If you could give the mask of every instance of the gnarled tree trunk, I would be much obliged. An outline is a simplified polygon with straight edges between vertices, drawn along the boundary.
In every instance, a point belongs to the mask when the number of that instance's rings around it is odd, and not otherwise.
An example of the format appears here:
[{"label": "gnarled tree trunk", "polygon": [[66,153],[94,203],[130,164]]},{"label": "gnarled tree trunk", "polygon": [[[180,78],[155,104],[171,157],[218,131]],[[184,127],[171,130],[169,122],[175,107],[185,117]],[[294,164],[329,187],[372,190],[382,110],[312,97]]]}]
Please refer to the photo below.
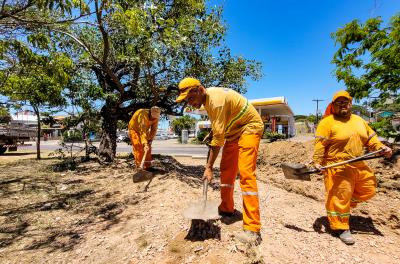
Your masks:
[{"label": "gnarled tree trunk", "polygon": [[117,116],[117,105],[107,98],[106,102],[101,111],[101,115],[103,119],[102,126],[102,133],[99,148],[99,155],[101,160],[107,162],[111,162],[114,160],[116,153],[116,148]]}]

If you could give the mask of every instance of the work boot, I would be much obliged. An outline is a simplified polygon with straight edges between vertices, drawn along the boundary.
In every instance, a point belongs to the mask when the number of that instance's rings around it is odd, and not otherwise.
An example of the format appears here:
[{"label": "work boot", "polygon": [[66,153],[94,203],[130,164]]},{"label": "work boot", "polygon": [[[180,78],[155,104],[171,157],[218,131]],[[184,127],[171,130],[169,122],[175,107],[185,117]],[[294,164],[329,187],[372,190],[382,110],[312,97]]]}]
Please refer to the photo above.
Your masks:
[{"label": "work boot", "polygon": [[218,214],[223,217],[233,217],[239,213],[241,213],[235,209],[234,210],[233,212],[228,212],[220,211],[218,208]]},{"label": "work boot", "polygon": [[341,241],[347,245],[352,245],[356,242],[355,241],[350,231],[351,230],[343,230],[342,233],[340,233],[339,237]]},{"label": "work boot", "polygon": [[254,246],[258,246],[261,242],[262,240],[261,235],[259,232],[255,232],[247,230],[244,230],[244,231],[235,235],[236,239],[242,243],[247,245]]}]

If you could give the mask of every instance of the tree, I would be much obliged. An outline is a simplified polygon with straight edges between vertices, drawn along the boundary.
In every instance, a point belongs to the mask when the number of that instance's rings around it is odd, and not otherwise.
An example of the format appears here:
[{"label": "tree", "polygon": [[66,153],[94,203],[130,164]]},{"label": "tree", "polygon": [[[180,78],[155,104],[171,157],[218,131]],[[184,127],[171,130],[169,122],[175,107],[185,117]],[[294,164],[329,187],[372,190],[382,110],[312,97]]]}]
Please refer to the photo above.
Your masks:
[{"label": "tree", "polygon": [[0,104],[0,123],[7,123],[11,121],[11,116],[8,109],[4,107],[3,108]]},{"label": "tree", "polygon": [[360,99],[368,97],[373,94],[377,93],[377,100],[373,100],[373,106],[378,107],[387,104],[389,98],[391,103],[391,108],[395,108],[398,112],[400,109],[400,99],[398,95],[398,90],[400,86],[400,14],[392,16],[389,27],[383,27],[381,17],[368,19],[363,25],[357,19],[347,24],[336,32],[331,35],[337,44],[339,44],[339,48],[334,55],[333,62],[336,67],[335,74],[337,79],[344,82],[350,94],[356,99]]},{"label": "tree", "polygon": [[[54,0],[50,1],[40,0],[19,0],[13,1],[3,0],[0,7],[0,94],[18,102],[26,103],[33,108],[38,119],[37,159],[40,159],[40,136],[41,132],[40,113],[43,108],[49,108],[66,103],[61,95],[61,91],[68,78],[68,74],[65,70],[72,67],[69,58],[63,54],[56,51],[54,46],[49,46],[49,37],[44,34],[42,30],[51,27],[62,27],[87,15],[85,2],[78,0]],[[73,9],[78,10],[72,13]]]},{"label": "tree", "polygon": [[20,59],[21,57],[16,56],[10,71],[5,75],[0,75],[0,82],[3,84],[0,87],[0,93],[8,97],[9,99],[32,107],[37,117],[37,159],[41,159],[40,152],[41,120],[41,114],[42,109],[50,109],[53,107],[63,106],[66,102],[62,94],[64,87],[69,81],[73,65],[70,59],[63,54],[55,53],[47,55],[41,55],[33,54],[29,48],[21,46],[21,49],[30,54]]},{"label": "tree", "polygon": [[173,129],[174,133],[178,135],[179,139],[180,142],[181,140],[181,135],[182,130],[187,130],[191,129],[195,125],[196,119],[189,115],[182,115],[184,116],[175,119],[171,121],[171,128]]},{"label": "tree", "polygon": [[205,5],[205,1],[191,0],[146,0],[130,1],[94,0],[92,5],[87,4],[87,21],[73,21],[68,25],[52,25],[47,27],[49,36],[59,44],[59,48],[70,51],[76,64],[84,65],[95,73],[103,96],[102,100],[103,104],[100,112],[102,119],[102,132],[99,153],[105,161],[111,161],[115,158],[117,121],[121,120],[128,121],[132,113],[141,108],[147,108],[156,105],[163,109],[163,114],[182,115],[182,108],[174,102],[177,93],[175,87],[179,80],[186,76],[193,76],[199,78],[205,86],[221,85],[233,88],[241,92],[245,91],[246,78],[259,79],[261,65],[255,61],[233,56],[223,42],[225,29],[221,16],[222,8],[210,8]]},{"label": "tree", "polygon": [[366,107],[362,105],[354,105],[353,103],[352,108],[352,112],[358,115],[364,116],[365,117],[369,117],[370,115],[370,114],[367,107]]}]

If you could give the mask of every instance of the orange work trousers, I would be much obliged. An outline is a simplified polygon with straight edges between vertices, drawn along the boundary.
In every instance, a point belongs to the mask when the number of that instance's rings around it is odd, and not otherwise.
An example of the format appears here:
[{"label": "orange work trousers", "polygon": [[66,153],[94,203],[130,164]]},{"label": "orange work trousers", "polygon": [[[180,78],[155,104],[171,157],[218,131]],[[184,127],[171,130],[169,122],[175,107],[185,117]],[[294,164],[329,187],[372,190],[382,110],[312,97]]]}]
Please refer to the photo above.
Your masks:
[{"label": "orange work trousers", "polygon": [[256,168],[256,162],[260,140],[260,136],[255,134],[242,134],[239,139],[230,142],[226,142],[223,148],[222,157],[220,166],[221,194],[221,203],[218,209],[223,212],[234,212],[234,202],[233,197],[235,179],[239,171],[240,179],[240,184],[242,192],[243,204],[243,228],[250,231],[259,232],[261,227],[260,220],[259,204],[258,191],[255,172]]},{"label": "orange work trousers", "polygon": [[[132,150],[137,168],[139,167],[142,161],[144,154],[144,146],[141,141],[140,139],[140,135],[134,130],[129,130],[129,135],[132,145]],[[146,169],[150,168],[151,164],[152,157],[151,152],[151,147],[147,153],[144,164],[144,169]]]},{"label": "orange work trousers", "polygon": [[360,162],[355,165],[346,165],[339,168],[335,168],[327,169],[324,174],[325,176],[325,186],[326,206],[327,214],[331,229],[336,230],[345,230],[349,229],[350,208],[354,208],[358,203],[366,201],[374,196],[376,191],[376,179],[371,169],[364,162]]}]

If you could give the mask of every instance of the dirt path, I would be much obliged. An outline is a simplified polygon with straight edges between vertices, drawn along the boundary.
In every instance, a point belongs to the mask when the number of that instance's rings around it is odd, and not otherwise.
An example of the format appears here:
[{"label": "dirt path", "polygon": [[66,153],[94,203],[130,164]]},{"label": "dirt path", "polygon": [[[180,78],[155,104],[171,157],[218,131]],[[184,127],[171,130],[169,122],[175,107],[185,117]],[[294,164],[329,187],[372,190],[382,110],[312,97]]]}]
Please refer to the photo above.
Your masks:
[{"label": "dirt path", "polygon": [[[145,192],[146,182],[132,184],[132,161],[123,159],[113,166],[102,166],[94,162],[83,163],[73,172],[55,166],[56,160],[35,161],[31,160],[0,164],[0,181],[14,179],[14,183],[2,184],[0,191],[0,263],[7,263],[294,263],[400,263],[400,237],[399,214],[400,202],[398,191],[379,192],[370,203],[360,204],[351,219],[356,242],[355,246],[347,246],[326,232],[327,227],[321,182],[316,180],[303,186],[283,180],[283,175],[262,165],[258,171],[262,221],[263,226],[262,233],[263,241],[258,248],[246,249],[234,240],[234,233],[241,231],[242,221],[231,223],[217,222],[221,239],[210,239],[203,241],[185,240],[191,222],[182,217],[182,211],[190,202],[201,198],[201,176],[203,160],[181,159],[180,164],[170,158],[160,157],[157,165],[163,169],[150,183]],[[238,210],[242,211],[240,189],[236,180],[234,198]],[[219,201],[218,183],[209,188],[209,199]],[[61,172],[54,172],[55,167]]]}]

